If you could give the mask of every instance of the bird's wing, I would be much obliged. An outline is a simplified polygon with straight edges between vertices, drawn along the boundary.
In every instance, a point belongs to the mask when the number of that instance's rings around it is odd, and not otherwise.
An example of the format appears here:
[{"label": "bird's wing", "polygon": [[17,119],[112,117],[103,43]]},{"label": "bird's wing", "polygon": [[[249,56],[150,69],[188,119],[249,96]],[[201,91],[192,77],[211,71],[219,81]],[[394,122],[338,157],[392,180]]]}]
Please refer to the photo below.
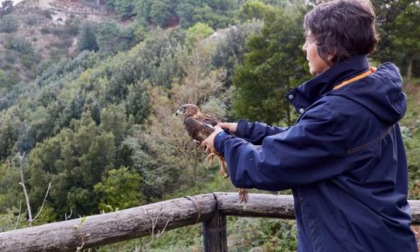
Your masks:
[{"label": "bird's wing", "polygon": [[216,126],[220,121],[220,120],[213,116],[207,114],[203,114],[204,117],[203,122],[204,122],[213,126]]},{"label": "bird's wing", "polygon": [[186,118],[184,121],[185,126],[188,133],[193,139],[198,141],[201,142],[205,139],[214,131],[214,127],[211,125],[207,123],[203,122],[200,121],[190,117],[191,118]]}]

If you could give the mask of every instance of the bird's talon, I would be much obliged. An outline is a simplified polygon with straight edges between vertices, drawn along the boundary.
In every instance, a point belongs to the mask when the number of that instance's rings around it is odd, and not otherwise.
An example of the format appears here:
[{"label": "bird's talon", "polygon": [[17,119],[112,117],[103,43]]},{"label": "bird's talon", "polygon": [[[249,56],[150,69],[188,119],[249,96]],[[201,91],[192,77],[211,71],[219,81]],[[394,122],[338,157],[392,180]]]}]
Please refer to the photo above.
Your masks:
[{"label": "bird's talon", "polygon": [[240,204],[242,204],[246,205],[246,204],[248,201],[249,197],[247,189],[239,189],[239,200]]},{"label": "bird's talon", "polygon": [[205,163],[209,165],[213,163],[213,159],[215,155],[214,153],[210,153],[205,159]]}]

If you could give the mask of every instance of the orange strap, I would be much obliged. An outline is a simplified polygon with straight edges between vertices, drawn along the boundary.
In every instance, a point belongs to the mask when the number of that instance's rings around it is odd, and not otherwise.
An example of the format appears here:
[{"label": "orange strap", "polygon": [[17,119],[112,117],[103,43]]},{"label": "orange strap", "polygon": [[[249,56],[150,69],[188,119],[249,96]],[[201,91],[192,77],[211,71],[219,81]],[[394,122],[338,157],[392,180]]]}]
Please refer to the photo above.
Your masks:
[{"label": "orange strap", "polygon": [[361,79],[367,76],[376,71],[376,68],[374,67],[370,67],[369,70],[348,80],[345,81],[334,87],[333,90],[339,89],[340,88],[346,85]]}]

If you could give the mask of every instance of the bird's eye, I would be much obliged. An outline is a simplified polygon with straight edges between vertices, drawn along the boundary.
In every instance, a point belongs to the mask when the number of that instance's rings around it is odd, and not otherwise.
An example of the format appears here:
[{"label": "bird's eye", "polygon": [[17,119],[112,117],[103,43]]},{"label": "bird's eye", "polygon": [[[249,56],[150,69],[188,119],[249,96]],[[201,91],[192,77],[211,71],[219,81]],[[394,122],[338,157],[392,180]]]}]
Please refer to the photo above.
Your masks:
[{"label": "bird's eye", "polygon": [[186,109],[183,107],[182,106],[181,111],[184,111]]}]

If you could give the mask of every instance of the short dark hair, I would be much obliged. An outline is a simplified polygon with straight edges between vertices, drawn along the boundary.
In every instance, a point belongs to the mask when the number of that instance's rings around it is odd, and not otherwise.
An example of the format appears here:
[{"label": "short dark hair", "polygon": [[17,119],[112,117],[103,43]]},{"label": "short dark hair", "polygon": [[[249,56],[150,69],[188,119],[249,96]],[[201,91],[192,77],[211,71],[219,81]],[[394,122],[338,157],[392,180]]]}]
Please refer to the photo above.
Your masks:
[{"label": "short dark hair", "polygon": [[[373,6],[369,0],[334,0],[336,1],[327,2],[319,5],[305,15],[304,22],[304,28],[307,33],[310,31],[311,35],[315,40],[318,46],[318,53],[320,57],[330,64],[334,64],[339,63],[353,56],[360,55],[366,55],[373,52],[378,42],[378,36],[375,28],[376,16],[373,10]],[[327,55],[333,55],[332,60],[327,60]]]}]

